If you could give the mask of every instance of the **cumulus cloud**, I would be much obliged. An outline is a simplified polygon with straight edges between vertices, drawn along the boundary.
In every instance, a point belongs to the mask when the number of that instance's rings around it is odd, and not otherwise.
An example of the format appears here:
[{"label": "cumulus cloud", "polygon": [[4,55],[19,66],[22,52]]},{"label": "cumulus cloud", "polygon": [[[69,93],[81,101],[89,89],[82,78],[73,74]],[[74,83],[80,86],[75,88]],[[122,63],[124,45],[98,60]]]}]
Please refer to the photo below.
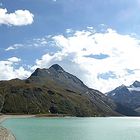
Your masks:
[{"label": "cumulus cloud", "polygon": [[8,60],[0,61],[0,79],[3,80],[7,80],[16,78],[20,78],[23,79],[29,76],[31,73],[30,71],[25,70],[25,68],[21,66],[20,67],[16,67],[21,60],[21,59],[16,57],[12,57],[10,58],[6,59]]},{"label": "cumulus cloud", "polygon": [[8,13],[7,9],[4,9],[0,8],[0,24],[8,25],[13,26],[19,26],[28,25],[33,23],[33,18],[34,16],[30,11],[26,10],[17,10],[13,13]]},{"label": "cumulus cloud", "polygon": [[36,65],[32,68],[34,69],[37,67],[48,67],[54,63],[57,63],[61,65],[69,72],[75,75],[85,82],[88,86],[99,90],[105,92],[110,90],[122,84],[126,84],[127,85],[131,83],[136,80],[140,80],[140,66],[138,62],[140,58],[139,51],[140,53],[140,40],[130,35],[125,35],[121,34],[114,30],[110,28],[107,29],[103,32],[97,32],[91,27],[85,30],[72,32],[68,31],[65,35],[58,35],[51,37],[51,38],[55,44],[56,48],[60,50],[54,53],[49,52],[43,55],[42,58],[36,60]]},{"label": "cumulus cloud", "polygon": [[[135,36],[127,34],[121,34],[114,30],[110,28],[105,29],[97,32],[93,27],[89,27],[84,30],[75,31],[71,29],[67,29],[65,33],[63,34],[52,36],[48,36],[36,39],[27,42],[22,46],[35,47],[40,48],[44,53],[44,48],[46,53],[40,58],[36,59],[35,65],[30,67],[29,71],[22,67],[16,67],[22,61],[18,58],[14,57],[8,59],[4,61],[0,61],[0,74],[1,72],[0,79],[9,79],[17,77],[22,78],[28,77],[32,71],[39,67],[42,68],[47,68],[53,64],[56,63],[60,64],[65,70],[75,75],[83,81],[88,86],[99,90],[103,92],[106,92],[122,84],[128,85],[136,80],[140,80],[140,66],[138,62],[140,59],[139,51],[140,53],[140,40]],[[9,50],[16,49],[17,45],[12,45]]]}]

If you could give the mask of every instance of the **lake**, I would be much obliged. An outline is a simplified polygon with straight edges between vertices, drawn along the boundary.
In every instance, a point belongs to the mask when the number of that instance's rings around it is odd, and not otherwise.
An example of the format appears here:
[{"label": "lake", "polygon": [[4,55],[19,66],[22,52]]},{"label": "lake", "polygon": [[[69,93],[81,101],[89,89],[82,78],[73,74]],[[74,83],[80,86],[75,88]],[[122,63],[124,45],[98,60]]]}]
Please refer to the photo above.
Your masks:
[{"label": "lake", "polygon": [[2,125],[12,131],[16,137],[16,140],[139,140],[140,138],[140,118],[138,117],[109,117],[81,118],[72,117],[68,118],[30,118],[8,119],[3,122]]}]

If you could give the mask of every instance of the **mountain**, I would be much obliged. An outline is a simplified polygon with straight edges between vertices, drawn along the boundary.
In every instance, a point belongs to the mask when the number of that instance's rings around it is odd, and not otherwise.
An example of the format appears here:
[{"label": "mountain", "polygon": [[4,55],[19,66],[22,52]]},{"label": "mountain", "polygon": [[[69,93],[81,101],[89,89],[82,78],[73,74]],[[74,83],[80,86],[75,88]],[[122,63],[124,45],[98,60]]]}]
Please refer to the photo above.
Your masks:
[{"label": "mountain", "polygon": [[[135,81],[132,85],[128,86],[123,85],[107,93],[106,93],[108,97],[112,99],[112,101],[113,99],[115,103],[124,106],[122,107],[127,107],[127,112],[126,110],[125,115],[140,115],[140,83],[139,81]],[[122,115],[124,113],[123,111]]]},{"label": "mountain", "polygon": [[121,115],[114,111],[117,108],[113,101],[100,92],[96,90],[88,88],[81,80],[69,73],[65,71],[62,67],[57,64],[53,64],[50,68],[46,69],[42,69],[38,68],[32,73],[30,77],[24,80],[16,79],[11,80],[7,81],[0,81],[0,113],[9,113],[32,114],[43,114],[47,113],[54,114],[66,114],[76,116],[104,116]]}]

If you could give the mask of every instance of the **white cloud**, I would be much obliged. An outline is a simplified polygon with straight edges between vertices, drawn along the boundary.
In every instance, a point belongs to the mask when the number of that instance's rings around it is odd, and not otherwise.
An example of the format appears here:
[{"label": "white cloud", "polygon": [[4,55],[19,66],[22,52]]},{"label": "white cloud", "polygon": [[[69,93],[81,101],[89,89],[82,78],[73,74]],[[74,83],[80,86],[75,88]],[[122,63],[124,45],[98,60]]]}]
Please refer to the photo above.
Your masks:
[{"label": "white cloud", "polygon": [[21,60],[21,59],[16,57],[12,57],[8,59],[8,61],[14,63],[22,61]]},{"label": "white cloud", "polygon": [[9,51],[18,49],[22,47],[24,47],[24,45],[22,44],[15,44],[11,46],[9,46],[9,47],[5,49],[5,51]]},{"label": "white cloud", "polygon": [[[121,34],[114,30],[110,28],[104,30],[100,32],[96,32],[94,28],[89,27],[85,30],[79,31],[75,31],[69,28],[64,35],[48,36],[42,38],[34,39],[24,44],[23,46],[34,47],[47,50],[46,54],[36,60],[36,64],[32,67],[30,67],[30,71],[27,70],[23,67],[17,67],[21,60],[15,57],[10,58],[5,61],[0,61],[0,79],[9,79],[17,77],[22,78],[28,77],[32,73],[29,72],[34,70],[38,67],[43,68],[47,68],[53,64],[56,63],[60,64],[65,70],[75,75],[83,81],[88,86],[99,90],[105,92],[110,90],[122,84],[130,85],[134,80],[140,80],[140,67],[139,63],[140,57],[139,53],[140,51],[140,40],[136,36],[128,35]],[[17,45],[13,45],[11,49],[16,49]]]},{"label": "white cloud", "polygon": [[48,44],[48,40],[47,42],[48,37],[42,37],[44,38],[40,38],[29,40],[31,41],[26,41],[25,43],[21,44],[16,43],[16,44],[11,45],[4,50],[7,51],[11,51],[19,49],[31,49],[31,48],[35,49],[36,48],[37,49],[42,47],[42,48],[47,46]]},{"label": "white cloud", "polygon": [[26,70],[21,66],[17,68],[16,69],[15,64],[17,67],[18,63],[22,60],[21,59],[16,57],[12,57],[8,59],[3,61],[0,61],[0,79],[3,80],[8,80],[16,78],[20,78],[22,79],[27,77],[30,76],[31,72]]},{"label": "white cloud", "polygon": [[34,47],[42,47],[47,45],[48,44],[47,37],[42,38],[33,39],[33,41],[32,41],[28,44],[26,44],[27,46],[30,45],[31,46],[32,45]]},{"label": "white cloud", "polygon": [[[55,53],[51,54],[51,52],[44,54],[41,59],[36,59],[36,64],[33,68],[39,67],[43,68],[44,67],[49,67],[51,64],[56,63],[60,64],[70,73],[74,74],[82,80],[89,86],[93,88],[97,89],[103,92],[108,91],[122,84],[126,84],[127,85],[131,83],[136,80],[140,80],[140,66],[138,62],[140,59],[139,51],[140,53],[140,40],[130,35],[126,35],[120,34],[116,31],[110,28],[103,32],[95,32],[95,30],[90,27],[90,31],[89,29],[81,31],[76,31],[67,36],[68,35],[59,35],[51,37],[55,43],[57,48],[61,49]],[[103,54],[109,56],[103,59],[99,59],[90,57],[84,57],[86,56],[98,56]],[[109,73],[111,74],[109,77]]]},{"label": "white cloud", "polygon": [[5,51],[15,50],[16,48],[12,46],[11,46],[7,48],[6,47]]},{"label": "white cloud", "polygon": [[19,26],[28,25],[33,23],[33,18],[34,16],[30,11],[26,10],[17,10],[13,13],[8,13],[7,9],[4,9],[0,8],[0,24],[3,24],[13,26]]}]

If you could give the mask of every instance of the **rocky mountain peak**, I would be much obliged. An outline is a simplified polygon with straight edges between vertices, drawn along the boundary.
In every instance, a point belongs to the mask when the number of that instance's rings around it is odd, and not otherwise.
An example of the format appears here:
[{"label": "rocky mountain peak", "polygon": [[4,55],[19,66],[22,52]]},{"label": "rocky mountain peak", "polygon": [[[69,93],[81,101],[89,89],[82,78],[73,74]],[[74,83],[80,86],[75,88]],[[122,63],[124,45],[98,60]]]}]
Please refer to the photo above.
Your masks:
[{"label": "rocky mountain peak", "polygon": [[57,71],[64,71],[64,70],[61,66],[57,64],[53,64],[49,69],[49,70],[53,69]]},{"label": "rocky mountain peak", "polygon": [[[34,71],[30,77],[24,80],[18,81],[2,81],[0,84],[0,113],[11,113],[38,114],[42,113],[41,114],[45,113],[46,114],[50,113],[65,114],[69,114],[73,116],[102,116],[119,115],[115,110],[116,106],[112,101],[98,91],[93,89],[88,88],[82,81],[75,76],[63,70],[63,68],[57,64],[53,64],[49,69],[42,69],[38,68]],[[4,97],[7,96],[7,98]]]},{"label": "rocky mountain peak", "polygon": [[30,75],[33,76],[44,76],[45,72],[46,74],[46,69],[42,69],[38,68]]},{"label": "rocky mountain peak", "polygon": [[140,87],[140,82],[139,81],[136,81],[131,85],[135,87]]},{"label": "rocky mountain peak", "polygon": [[33,72],[31,76],[34,76],[45,77],[49,75],[50,75],[50,73],[54,75],[54,73],[60,72],[64,72],[64,69],[60,66],[57,64],[52,65],[49,69],[42,68],[44,69],[38,68]]},{"label": "rocky mountain peak", "polygon": [[126,87],[123,83],[122,85],[116,88],[115,91],[120,91],[121,89],[121,93],[123,90],[124,93],[128,91],[127,86]]}]

